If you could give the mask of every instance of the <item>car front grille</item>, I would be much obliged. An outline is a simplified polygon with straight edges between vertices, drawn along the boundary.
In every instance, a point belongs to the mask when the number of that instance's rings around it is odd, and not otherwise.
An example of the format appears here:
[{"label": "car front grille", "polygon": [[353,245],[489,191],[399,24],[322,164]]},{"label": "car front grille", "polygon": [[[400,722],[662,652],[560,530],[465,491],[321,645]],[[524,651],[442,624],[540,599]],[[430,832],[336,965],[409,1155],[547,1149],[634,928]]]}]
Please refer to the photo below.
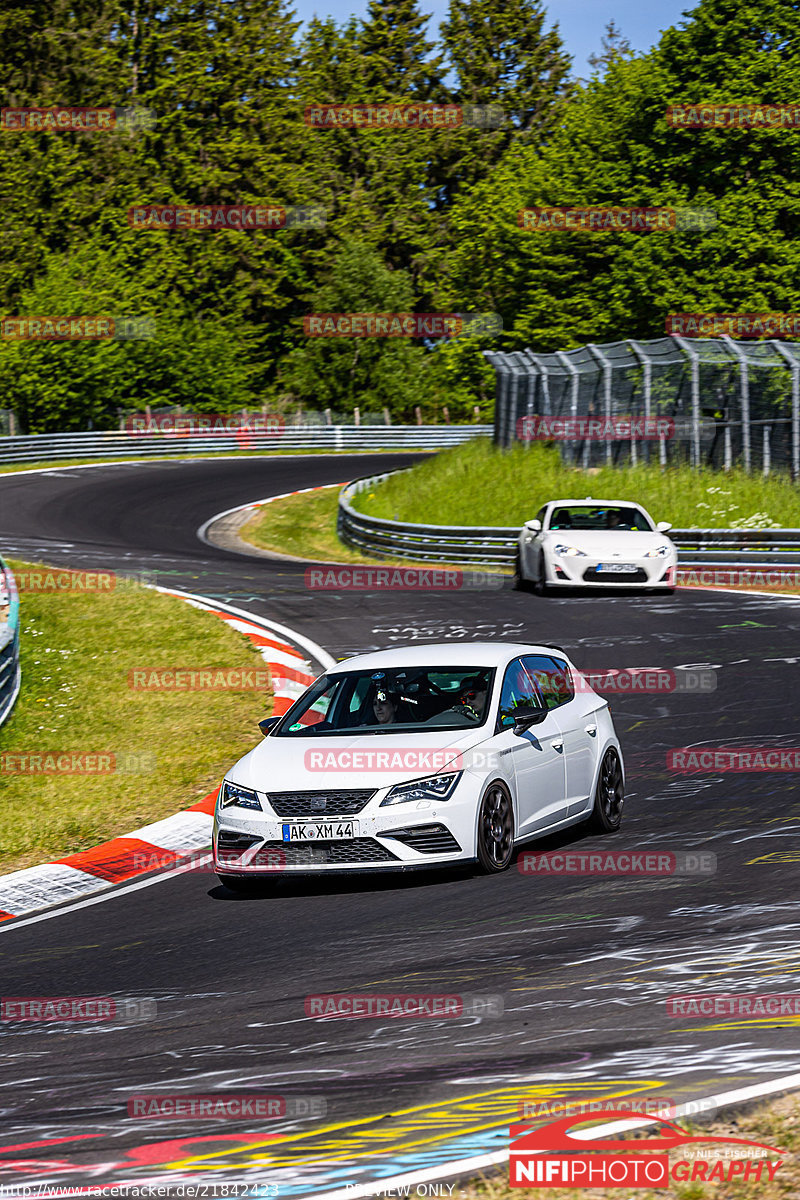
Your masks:
[{"label": "car front grille", "polygon": [[422,853],[434,854],[439,853],[460,852],[462,848],[447,828],[439,823],[392,830],[382,831],[380,836],[394,838],[410,848]]},{"label": "car front grille", "polygon": [[321,840],[303,844],[278,841],[266,842],[262,850],[284,854],[284,866],[311,866],[333,864],[364,863],[398,860],[398,856],[393,853],[374,839],[365,837],[332,841]]},{"label": "car front grille", "polygon": [[583,576],[584,581],[591,582],[616,583],[639,583],[648,581],[647,572],[640,568],[633,572],[624,573],[599,571],[593,567],[589,567],[584,571]]},{"label": "car front grille", "polygon": [[283,818],[333,816],[353,815],[359,813],[376,793],[376,789],[360,790],[275,792],[267,793],[266,799],[277,816]]}]

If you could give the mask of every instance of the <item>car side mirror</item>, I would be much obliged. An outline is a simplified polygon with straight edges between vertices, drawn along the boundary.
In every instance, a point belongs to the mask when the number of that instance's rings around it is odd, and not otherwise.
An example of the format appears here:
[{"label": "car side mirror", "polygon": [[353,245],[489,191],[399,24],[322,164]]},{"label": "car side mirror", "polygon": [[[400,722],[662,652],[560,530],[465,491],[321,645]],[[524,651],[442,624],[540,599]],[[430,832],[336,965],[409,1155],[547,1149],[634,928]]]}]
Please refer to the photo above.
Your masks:
[{"label": "car side mirror", "polygon": [[539,532],[542,527],[541,523],[538,519],[535,519],[525,522],[525,528],[532,532]]},{"label": "car side mirror", "polygon": [[520,736],[532,726],[540,723],[547,717],[549,709],[543,708],[528,705],[515,708],[512,713],[514,720],[513,731],[515,735]]},{"label": "car side mirror", "polygon": [[263,735],[266,737],[270,730],[275,727],[281,718],[279,717],[270,717],[262,720],[258,722],[259,727]]},{"label": "car side mirror", "polygon": [[672,529],[672,524],[668,522],[663,522],[657,522],[657,528],[659,532],[665,533]]}]

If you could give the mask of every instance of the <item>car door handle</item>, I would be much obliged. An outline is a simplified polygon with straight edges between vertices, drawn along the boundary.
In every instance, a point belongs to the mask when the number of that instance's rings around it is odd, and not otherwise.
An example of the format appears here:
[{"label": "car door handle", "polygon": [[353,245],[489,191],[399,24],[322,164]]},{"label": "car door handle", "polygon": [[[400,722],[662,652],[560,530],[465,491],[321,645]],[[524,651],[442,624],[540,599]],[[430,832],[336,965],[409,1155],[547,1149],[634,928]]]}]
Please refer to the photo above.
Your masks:
[{"label": "car door handle", "polygon": [[556,751],[560,753],[563,752],[563,740],[554,740],[551,744]]},{"label": "car door handle", "polygon": [[585,730],[591,737],[595,737],[597,732],[597,728],[596,724],[590,724],[585,726]]}]

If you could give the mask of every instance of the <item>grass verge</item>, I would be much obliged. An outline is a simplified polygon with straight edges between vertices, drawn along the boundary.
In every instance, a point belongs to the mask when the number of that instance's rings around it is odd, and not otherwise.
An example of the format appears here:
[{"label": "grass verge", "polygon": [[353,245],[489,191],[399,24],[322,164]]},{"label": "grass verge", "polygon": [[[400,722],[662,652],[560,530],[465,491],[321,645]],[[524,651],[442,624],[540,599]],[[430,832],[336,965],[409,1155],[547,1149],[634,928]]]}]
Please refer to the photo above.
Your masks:
[{"label": "grass verge", "polygon": [[604,499],[627,498],[643,504],[656,521],[668,520],[677,528],[800,527],[800,491],[787,475],[763,477],[738,470],[723,472],[676,467],[663,471],[657,466],[595,468],[589,471],[564,468],[558,448],[539,444],[518,445],[506,451],[495,448],[487,439],[477,438],[440,454],[356,497],[353,506],[368,515],[413,523],[519,525],[532,518],[547,500],[591,496]]},{"label": "grass verge", "polygon": [[[77,852],[190,806],[217,786],[225,770],[260,738],[256,723],[271,710],[271,691],[132,690],[128,672],[141,669],[238,670],[262,673],[251,682],[264,685],[266,664],[252,645],[217,618],[179,601],[120,579],[110,593],[24,592],[20,608],[22,687],[13,714],[0,729],[2,754],[114,754],[117,768],[113,773],[91,775],[10,773],[7,758],[0,760],[0,819],[3,828],[0,871],[8,871]],[[13,571],[41,570],[41,566],[9,560]]]},{"label": "grass verge", "polygon": [[[744,1113],[698,1128],[679,1118],[676,1123],[694,1133],[708,1133],[745,1139],[775,1146],[785,1152],[781,1165],[770,1184],[765,1171],[763,1181],[701,1182],[674,1183],[668,1188],[614,1188],[610,1190],[593,1188],[565,1189],[509,1187],[507,1171],[475,1179],[453,1189],[453,1200],[608,1200],[610,1195],[616,1200],[653,1200],[654,1195],[667,1200],[787,1200],[800,1194],[800,1098],[796,1094],[775,1100]],[[671,1155],[671,1165],[680,1157],[677,1151]],[[770,1162],[779,1161],[772,1155]]]},{"label": "grass verge", "polygon": [[[272,501],[259,509],[254,517],[239,529],[239,536],[242,540],[260,548],[313,561],[360,565],[413,565],[419,567],[420,563],[404,559],[369,556],[342,543],[337,535],[337,519],[339,486],[322,488]],[[449,564],[432,564],[438,568]],[[464,569],[454,565],[452,569]]]}]

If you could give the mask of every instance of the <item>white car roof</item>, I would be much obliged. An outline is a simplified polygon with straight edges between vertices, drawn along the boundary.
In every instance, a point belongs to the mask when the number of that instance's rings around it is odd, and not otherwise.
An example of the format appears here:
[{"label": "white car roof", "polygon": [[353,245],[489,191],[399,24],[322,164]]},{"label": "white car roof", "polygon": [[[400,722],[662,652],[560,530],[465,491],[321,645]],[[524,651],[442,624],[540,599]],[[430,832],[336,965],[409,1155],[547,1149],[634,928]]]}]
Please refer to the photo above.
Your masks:
[{"label": "white car roof", "polygon": [[592,498],[583,497],[583,498],[548,501],[544,507],[561,506],[561,505],[572,506],[608,506],[633,507],[641,510],[647,512],[642,505],[637,502],[629,500],[610,500],[599,498]]},{"label": "white car roof", "polygon": [[410,646],[368,653],[344,660],[328,670],[326,675],[341,671],[402,668],[431,666],[461,668],[484,668],[501,667],[523,654],[557,654],[569,662],[568,656],[563,652],[541,644],[525,643],[472,642],[468,643],[439,643]]}]

